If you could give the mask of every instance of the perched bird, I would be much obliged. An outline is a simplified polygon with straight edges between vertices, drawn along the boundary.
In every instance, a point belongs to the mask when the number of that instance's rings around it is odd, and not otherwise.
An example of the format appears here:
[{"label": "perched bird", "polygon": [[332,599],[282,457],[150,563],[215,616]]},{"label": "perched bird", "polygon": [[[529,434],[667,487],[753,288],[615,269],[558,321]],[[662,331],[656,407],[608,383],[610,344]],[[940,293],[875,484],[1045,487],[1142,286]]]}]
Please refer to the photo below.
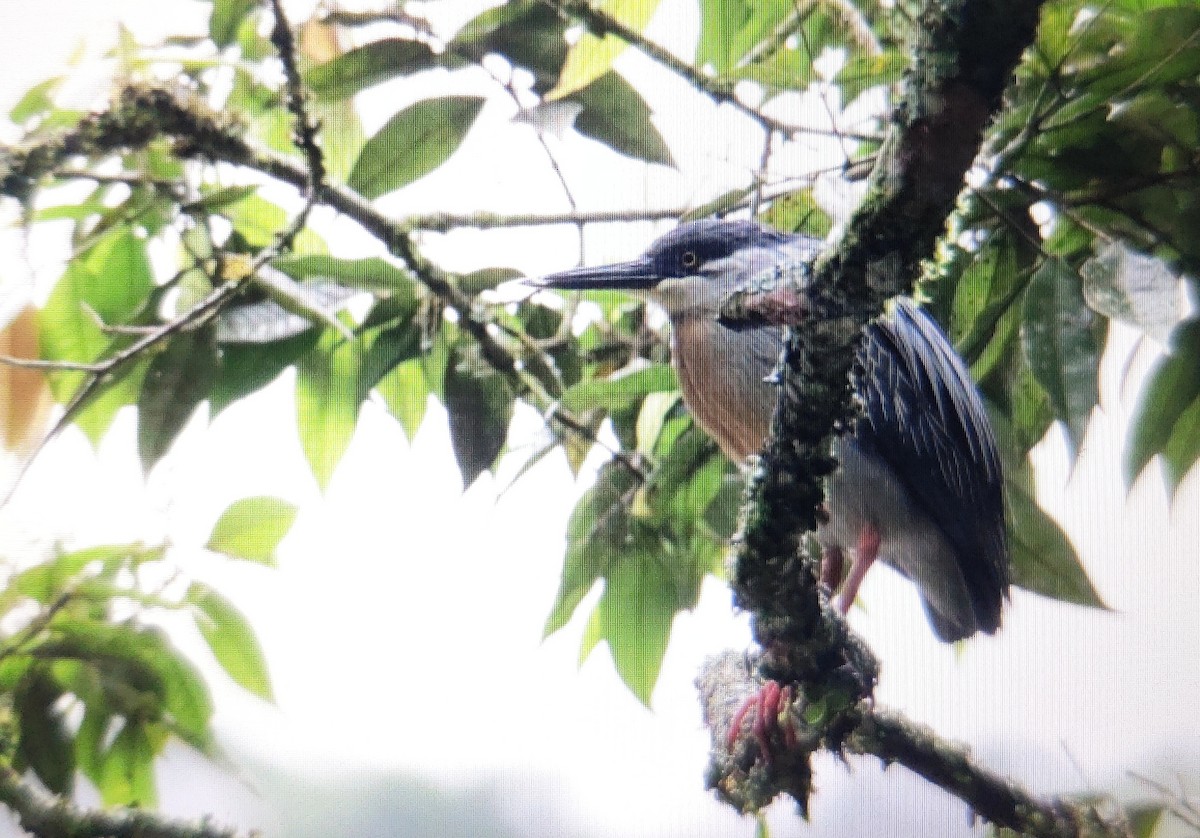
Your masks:
[{"label": "perched bird", "polygon": [[[966,368],[937,324],[911,300],[897,299],[887,315],[867,327],[857,356],[863,370],[855,382],[864,409],[853,430],[837,439],[835,451],[840,466],[827,484],[827,518],[816,533],[823,552],[821,580],[838,593],[834,604],[845,614],[876,557],[915,583],[936,636],[946,643],[997,630],[1009,585],[1001,470],[996,443],[983,404]],[[784,233],[754,222],[710,219],[682,224],[653,243],[643,256],[628,262],[563,271],[541,278],[540,286],[559,289],[626,289],[663,307],[670,319],[672,357],[684,398],[698,424],[707,431],[728,456],[738,461],[762,449],[779,392],[767,380],[779,357],[784,334],[778,327],[735,331],[718,324],[716,315],[725,297],[765,269],[784,262],[813,259],[820,243],[808,237]],[[841,580],[846,552],[853,556],[847,576]]]}]

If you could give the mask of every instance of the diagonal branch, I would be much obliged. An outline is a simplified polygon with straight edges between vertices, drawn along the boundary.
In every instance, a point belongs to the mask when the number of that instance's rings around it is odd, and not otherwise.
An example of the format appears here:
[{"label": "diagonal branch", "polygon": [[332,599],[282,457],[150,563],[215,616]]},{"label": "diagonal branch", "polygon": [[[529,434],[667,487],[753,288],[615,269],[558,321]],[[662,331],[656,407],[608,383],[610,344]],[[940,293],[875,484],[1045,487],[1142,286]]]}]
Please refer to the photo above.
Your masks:
[{"label": "diagonal branch", "polygon": [[6,765],[0,765],[0,801],[16,814],[22,828],[32,834],[40,836],[70,836],[74,838],[237,838],[240,834],[234,829],[216,826],[206,819],[192,820],[172,819],[151,811],[130,808],[112,809],[84,809],[26,783],[18,773]]},{"label": "diagonal branch", "polygon": [[[1039,800],[1025,793],[991,801],[976,792],[991,787],[983,770],[931,734],[916,735],[895,716],[864,710],[873,688],[873,662],[823,598],[811,566],[797,558],[800,532],[816,530],[825,477],[837,466],[830,453],[834,431],[855,421],[849,375],[864,325],[881,314],[887,298],[910,291],[923,260],[931,257],[1004,89],[1025,48],[1033,41],[1042,0],[950,0],[925,4],[905,93],[870,180],[868,194],[837,246],[812,265],[779,269],[760,277],[753,288],[729,301],[722,315],[742,328],[764,320],[791,325],[804,320],[804,329],[789,329],[781,370],[781,394],[768,441],[749,483],[731,581],[739,605],[753,612],[755,635],[764,650],[759,668],[764,676],[784,682],[791,696],[789,718],[808,728],[807,750],[783,772],[760,760],[754,770],[745,770],[746,747],[730,749],[716,731],[730,726],[710,713],[714,736],[710,782],[731,803],[754,810],[784,791],[805,808],[812,781],[807,756],[819,747],[840,753],[847,748],[903,764],[967,802],[998,825],[1018,829],[1046,823],[1039,835],[1121,834],[1092,816],[1064,819],[1059,802]],[[707,670],[702,691],[710,708],[723,680]],[[822,708],[815,725],[796,710]],[[779,300],[800,305],[768,305]]]}]

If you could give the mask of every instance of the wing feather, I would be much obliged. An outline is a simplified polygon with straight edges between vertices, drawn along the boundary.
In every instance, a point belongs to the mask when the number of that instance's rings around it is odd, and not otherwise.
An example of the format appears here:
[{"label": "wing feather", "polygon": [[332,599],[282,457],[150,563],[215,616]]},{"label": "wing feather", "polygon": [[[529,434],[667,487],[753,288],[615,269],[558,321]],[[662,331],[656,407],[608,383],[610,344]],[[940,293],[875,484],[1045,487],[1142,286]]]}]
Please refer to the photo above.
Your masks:
[{"label": "wing feather", "polygon": [[1009,577],[1004,516],[1001,467],[997,446],[983,403],[969,373],[937,324],[910,300],[898,300],[891,314],[868,327],[859,355],[862,366],[857,388],[866,411],[855,432],[859,446],[885,460],[922,510],[945,535],[955,551],[980,627],[990,632],[998,628],[1002,601],[1008,591]]}]

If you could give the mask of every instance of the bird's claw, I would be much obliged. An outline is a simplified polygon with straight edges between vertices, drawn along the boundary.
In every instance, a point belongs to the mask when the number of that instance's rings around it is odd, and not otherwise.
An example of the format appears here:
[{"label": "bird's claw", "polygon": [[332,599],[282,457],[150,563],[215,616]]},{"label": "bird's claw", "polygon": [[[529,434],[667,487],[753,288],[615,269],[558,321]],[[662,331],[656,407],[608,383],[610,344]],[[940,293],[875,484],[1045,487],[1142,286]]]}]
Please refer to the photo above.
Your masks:
[{"label": "bird's claw", "polygon": [[791,750],[797,746],[796,732],[790,716],[790,706],[793,692],[791,686],[782,686],[773,679],[765,683],[762,688],[744,702],[732,719],[726,747],[732,751],[740,736],[747,717],[753,712],[753,719],[750,726],[750,731],[765,762],[769,765],[773,759],[774,747],[771,743],[776,733],[781,734],[785,748]]}]

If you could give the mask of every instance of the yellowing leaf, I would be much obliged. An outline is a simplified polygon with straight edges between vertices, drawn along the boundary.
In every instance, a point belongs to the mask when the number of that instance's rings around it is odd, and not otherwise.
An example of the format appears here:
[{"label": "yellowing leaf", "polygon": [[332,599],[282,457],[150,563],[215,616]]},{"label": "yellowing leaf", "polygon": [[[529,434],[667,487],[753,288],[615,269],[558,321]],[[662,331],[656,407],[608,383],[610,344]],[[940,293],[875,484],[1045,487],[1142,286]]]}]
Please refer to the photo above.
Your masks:
[{"label": "yellowing leaf", "polygon": [[[8,450],[28,451],[41,434],[51,401],[46,378],[41,371],[4,366],[0,368],[0,443]],[[38,350],[38,328],[36,312],[28,307],[0,332],[0,353],[16,357],[36,357]]]},{"label": "yellowing leaf", "polygon": [[[617,56],[627,47],[626,42],[614,35],[607,35],[602,39],[586,33],[570,50],[558,81],[554,88],[548,92],[546,98],[551,100],[565,97],[585,87],[608,72]],[[645,28],[657,7],[659,0],[608,0],[595,6],[614,19],[639,32]]]}]

